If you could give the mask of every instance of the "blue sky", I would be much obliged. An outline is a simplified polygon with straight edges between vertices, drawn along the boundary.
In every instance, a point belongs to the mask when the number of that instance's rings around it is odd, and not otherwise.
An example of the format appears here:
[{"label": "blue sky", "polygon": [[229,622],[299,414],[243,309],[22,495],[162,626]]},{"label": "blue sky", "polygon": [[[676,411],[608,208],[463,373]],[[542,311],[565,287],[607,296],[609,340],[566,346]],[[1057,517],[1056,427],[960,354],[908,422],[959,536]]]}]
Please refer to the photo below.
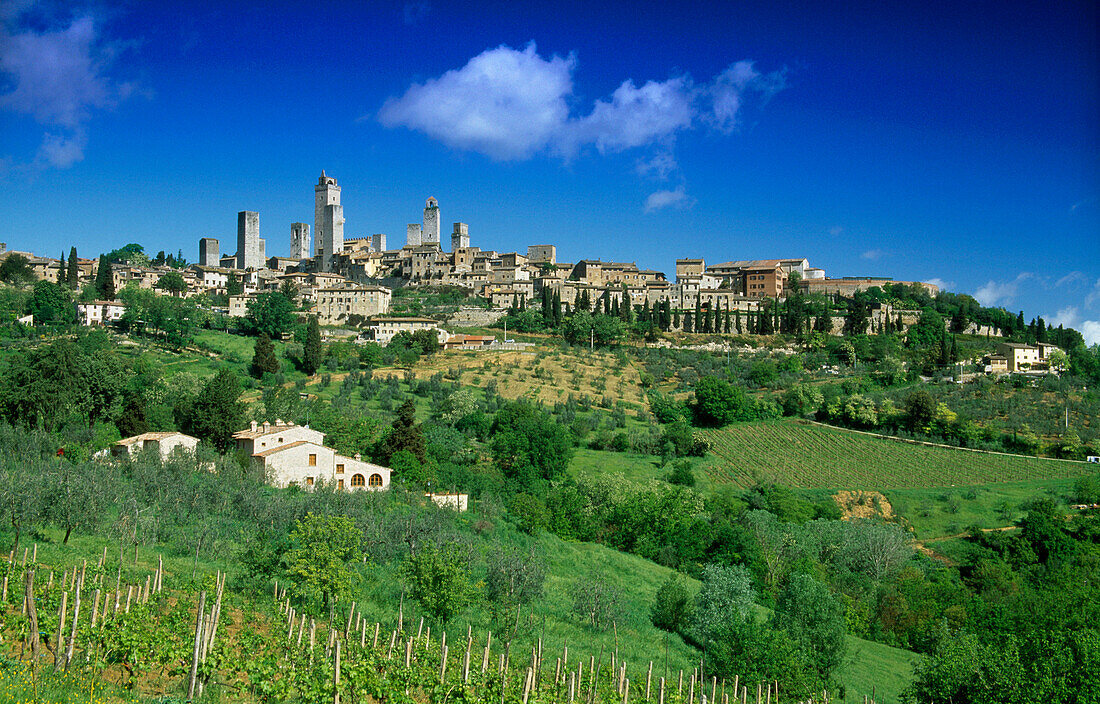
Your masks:
[{"label": "blue sky", "polygon": [[439,198],[444,224],[468,222],[473,244],[506,252],[554,242],[564,262],[584,257],[631,261],[672,274],[678,255],[714,260],[804,256],[831,275],[876,275],[936,281],[992,304],[1072,325],[1100,343],[1100,43],[1096,2],[880,3],[701,3],[385,3],[33,3],[11,0],[0,5],[0,207],[8,246],[56,256],[74,244],[84,256],[134,242],[196,258],[199,237],[216,236],[232,252],[238,210],[257,210],[270,254],[288,254],[291,221],[313,222],[313,186],[322,168],[340,181],[348,237],[384,231],[394,247],[429,195]]}]

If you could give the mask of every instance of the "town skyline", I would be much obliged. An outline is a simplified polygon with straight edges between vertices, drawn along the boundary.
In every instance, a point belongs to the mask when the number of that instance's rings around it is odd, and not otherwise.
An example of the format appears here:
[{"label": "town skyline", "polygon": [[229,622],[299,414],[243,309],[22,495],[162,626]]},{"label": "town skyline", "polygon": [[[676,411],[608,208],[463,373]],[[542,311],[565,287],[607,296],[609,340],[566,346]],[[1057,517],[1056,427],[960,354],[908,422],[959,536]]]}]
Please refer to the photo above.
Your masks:
[{"label": "town skyline", "polygon": [[[799,17],[778,17],[766,8],[747,6],[715,15],[694,7],[692,23],[647,5],[634,14],[610,6],[572,28],[534,5],[476,15],[446,4],[389,4],[368,10],[342,6],[315,14],[301,9],[207,13],[197,5],[169,11],[155,3],[133,8],[15,4],[2,18],[9,41],[0,62],[3,71],[0,209],[9,214],[8,247],[56,257],[74,244],[84,257],[133,242],[194,258],[199,237],[232,240],[237,211],[257,211],[270,254],[289,254],[290,223],[310,222],[311,183],[323,169],[341,181],[347,238],[385,232],[394,247],[428,196],[439,198],[445,237],[453,221],[469,223],[471,239],[488,250],[523,251],[528,244],[555,243],[561,260],[628,261],[671,274],[676,258],[701,257],[709,262],[804,256],[833,274],[919,280],[1081,330],[1090,343],[1100,342],[1100,210],[1098,206],[1096,38],[1086,32],[1096,8],[1081,4],[1041,12],[1024,4],[963,10],[931,8],[835,14],[807,4]],[[59,80],[33,61],[49,49],[66,58]],[[493,127],[432,117],[432,105],[456,105],[454,117],[482,117]],[[434,50],[421,51],[387,39],[404,33]],[[256,36],[247,46],[215,37],[228,27],[231,37]]]}]

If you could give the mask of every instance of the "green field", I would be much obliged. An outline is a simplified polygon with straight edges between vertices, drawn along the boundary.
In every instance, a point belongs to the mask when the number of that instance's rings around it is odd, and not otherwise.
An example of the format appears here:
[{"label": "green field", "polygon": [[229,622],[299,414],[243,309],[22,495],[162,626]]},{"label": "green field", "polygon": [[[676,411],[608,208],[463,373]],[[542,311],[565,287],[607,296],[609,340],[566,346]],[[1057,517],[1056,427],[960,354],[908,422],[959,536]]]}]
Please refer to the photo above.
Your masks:
[{"label": "green field", "polygon": [[914,444],[829,427],[787,421],[736,424],[719,430],[702,430],[711,443],[712,457],[706,468],[707,475],[716,483],[726,483],[747,487],[759,481],[771,481],[798,488],[884,489],[965,486],[1024,480],[1072,478],[1088,473],[1089,466],[1082,462],[1071,462],[1014,455],[1004,455]]}]

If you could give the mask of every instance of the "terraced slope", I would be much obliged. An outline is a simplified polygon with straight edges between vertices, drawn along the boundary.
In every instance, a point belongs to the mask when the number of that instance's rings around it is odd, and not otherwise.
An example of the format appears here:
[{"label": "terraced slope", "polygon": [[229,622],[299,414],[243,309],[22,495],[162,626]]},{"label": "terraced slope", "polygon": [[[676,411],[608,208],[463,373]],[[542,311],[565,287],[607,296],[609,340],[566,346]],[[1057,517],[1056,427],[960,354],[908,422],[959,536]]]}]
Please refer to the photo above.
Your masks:
[{"label": "terraced slope", "polygon": [[788,421],[735,424],[722,429],[702,431],[711,443],[712,454],[704,469],[713,482],[748,486],[758,479],[768,479],[794,487],[817,488],[874,489],[961,486],[1020,480],[1076,477],[1088,472],[1086,463],[978,452],[962,449],[916,444],[836,428]]}]

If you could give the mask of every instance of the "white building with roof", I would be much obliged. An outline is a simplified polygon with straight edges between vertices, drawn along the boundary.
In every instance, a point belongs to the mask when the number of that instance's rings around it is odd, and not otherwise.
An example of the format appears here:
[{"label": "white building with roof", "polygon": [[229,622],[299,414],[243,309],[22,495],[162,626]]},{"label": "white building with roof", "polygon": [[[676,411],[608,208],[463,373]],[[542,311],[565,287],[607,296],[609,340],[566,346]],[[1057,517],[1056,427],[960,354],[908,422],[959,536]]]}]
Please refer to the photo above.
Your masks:
[{"label": "white building with roof", "polygon": [[238,449],[249,454],[254,466],[262,471],[267,481],[277,487],[298,486],[306,489],[323,484],[332,485],[339,491],[382,490],[389,488],[392,473],[389,468],[363,461],[360,455],[346,457],[323,445],[325,434],[310,427],[277,421],[273,424],[252,422],[249,429],[233,434]]}]

